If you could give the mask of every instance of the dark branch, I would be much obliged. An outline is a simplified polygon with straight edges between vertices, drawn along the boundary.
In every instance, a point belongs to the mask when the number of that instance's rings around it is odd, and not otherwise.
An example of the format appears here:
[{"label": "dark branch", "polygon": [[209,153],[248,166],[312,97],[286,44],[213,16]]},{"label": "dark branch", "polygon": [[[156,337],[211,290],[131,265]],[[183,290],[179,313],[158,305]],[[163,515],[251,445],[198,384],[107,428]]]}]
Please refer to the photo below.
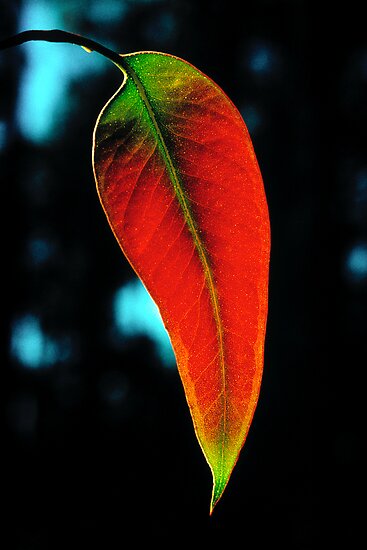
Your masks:
[{"label": "dark branch", "polygon": [[29,41],[43,41],[61,43],[68,43],[80,46],[90,51],[94,51],[102,55],[110,60],[121,69],[123,64],[121,57],[119,54],[95,41],[77,34],[61,30],[56,29],[52,30],[28,30],[7,38],[0,41],[0,50],[6,49],[12,47],[17,46]]}]

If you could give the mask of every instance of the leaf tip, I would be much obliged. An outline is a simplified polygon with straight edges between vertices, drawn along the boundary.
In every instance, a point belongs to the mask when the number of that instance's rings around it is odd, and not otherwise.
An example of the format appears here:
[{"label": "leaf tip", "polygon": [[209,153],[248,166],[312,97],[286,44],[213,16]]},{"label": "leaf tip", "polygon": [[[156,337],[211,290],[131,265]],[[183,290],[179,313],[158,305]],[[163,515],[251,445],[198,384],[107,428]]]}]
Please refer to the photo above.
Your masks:
[{"label": "leaf tip", "polygon": [[213,513],[214,509],[218,502],[221,498],[224,492],[228,479],[224,479],[220,476],[218,480],[214,475],[213,478],[213,488],[211,501],[210,506],[210,510],[209,515],[211,516]]}]

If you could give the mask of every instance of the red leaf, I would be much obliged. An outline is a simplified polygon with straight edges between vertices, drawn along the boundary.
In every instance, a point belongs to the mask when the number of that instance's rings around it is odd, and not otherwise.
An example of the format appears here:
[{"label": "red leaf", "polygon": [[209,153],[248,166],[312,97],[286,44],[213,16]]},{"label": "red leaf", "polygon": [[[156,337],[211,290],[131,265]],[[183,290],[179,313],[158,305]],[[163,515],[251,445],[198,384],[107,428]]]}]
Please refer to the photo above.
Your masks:
[{"label": "red leaf", "polygon": [[111,227],[127,258],[157,304],[171,340],[198,440],[213,473],[213,490],[211,510],[222,495],[249,429],[258,398],[262,374],[267,305],[270,234],[267,205],[261,176],[247,129],[238,111],[218,86],[190,64],[169,55],[147,52],[120,57],[125,82],[103,109],[96,126],[94,140],[94,166],[99,195]]}]

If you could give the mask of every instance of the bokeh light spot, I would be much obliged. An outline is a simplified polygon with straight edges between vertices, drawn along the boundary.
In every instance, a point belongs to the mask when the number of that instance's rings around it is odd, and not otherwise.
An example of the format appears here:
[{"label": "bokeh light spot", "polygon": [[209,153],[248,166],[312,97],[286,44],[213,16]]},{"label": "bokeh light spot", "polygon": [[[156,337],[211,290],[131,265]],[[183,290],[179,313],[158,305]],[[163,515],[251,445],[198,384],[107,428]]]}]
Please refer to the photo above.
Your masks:
[{"label": "bokeh light spot", "polygon": [[35,267],[39,267],[43,265],[50,259],[53,254],[54,250],[54,246],[47,239],[41,238],[34,238],[29,241],[27,249],[27,254],[29,258],[30,264]]},{"label": "bokeh light spot", "polygon": [[263,46],[258,46],[254,50],[250,56],[249,61],[250,68],[255,72],[259,73],[263,73],[268,71],[270,67],[271,63],[271,58],[269,50]]},{"label": "bokeh light spot", "polygon": [[0,120],[0,151],[1,151],[6,148],[7,142],[7,128],[6,123],[2,120]]},{"label": "bokeh light spot", "polygon": [[[98,54],[93,55],[93,63],[89,60],[83,49],[70,44],[52,44],[40,42],[28,42],[23,45],[26,57],[25,68],[22,73],[16,116],[18,126],[23,137],[37,144],[42,144],[58,137],[65,126],[64,119],[72,109],[72,99],[71,84],[76,80],[81,79],[86,75],[101,71],[108,63]],[[19,32],[29,29],[48,29],[64,27],[64,11],[68,8],[61,3],[49,2],[45,0],[30,0],[23,5],[20,15]]]},{"label": "bokeh light spot", "polygon": [[129,3],[124,0],[96,0],[90,3],[88,7],[88,18],[92,21],[99,24],[104,23],[116,23],[117,20],[121,20],[128,11],[129,7]]},{"label": "bokeh light spot", "polygon": [[146,336],[154,342],[159,356],[165,366],[175,366],[175,359],[170,340],[164,326],[158,309],[140,280],[136,280],[128,283],[116,291],[113,300],[113,313],[115,326],[119,333],[124,337],[131,338],[139,336]]},{"label": "bokeh light spot", "polygon": [[256,39],[250,43],[246,50],[246,53],[244,59],[244,63],[247,69],[257,78],[265,79],[270,77],[273,78],[279,71],[281,67],[281,59],[277,47],[271,43],[260,39]]},{"label": "bokeh light spot", "polygon": [[349,277],[353,280],[357,282],[361,282],[367,280],[367,243],[359,243],[351,248],[347,255],[346,262],[346,267]]},{"label": "bokeh light spot", "polygon": [[11,336],[10,349],[12,357],[18,361],[23,367],[34,369],[51,366],[59,362],[67,361],[71,355],[71,348],[70,343],[66,340],[57,340],[50,338],[43,330],[39,318],[31,314],[27,314],[15,320],[12,327]]},{"label": "bokeh light spot", "polygon": [[261,113],[257,106],[252,104],[248,104],[241,108],[240,112],[245,122],[250,134],[256,133],[260,128],[263,122],[263,118]]}]

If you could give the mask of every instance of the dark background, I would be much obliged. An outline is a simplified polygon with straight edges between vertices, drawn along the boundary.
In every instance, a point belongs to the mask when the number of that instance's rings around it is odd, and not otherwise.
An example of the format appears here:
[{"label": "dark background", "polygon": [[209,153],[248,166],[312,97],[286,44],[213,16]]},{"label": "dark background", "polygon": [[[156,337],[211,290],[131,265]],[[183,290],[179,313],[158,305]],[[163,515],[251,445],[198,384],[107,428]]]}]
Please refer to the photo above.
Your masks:
[{"label": "dark background", "polygon": [[[111,338],[111,297],[115,289],[134,278],[109,229],[96,195],[91,165],[91,136],[98,112],[120,83],[120,74],[107,60],[102,72],[75,77],[69,90],[69,106],[54,136],[40,142],[29,140],[16,122],[21,80],[27,61],[24,46],[0,52],[1,232],[1,381],[4,429],[1,441],[3,519],[9,539],[5,547],[21,550],[97,545],[107,549],[168,541],[172,547],[201,535],[207,546],[232,541],[239,547],[311,549],[346,543],[350,549],[365,539],[365,399],[367,283],[367,46],[365,17],[358,2],[339,3],[271,0],[232,2],[186,0],[119,2],[125,6],[112,19],[105,15],[117,2],[48,2],[49,10],[61,10],[61,28],[89,36],[119,51],[158,50],[184,57],[214,79],[240,108],[249,127],[265,183],[272,227],[269,315],[262,392],[250,433],[228,486],[212,517],[208,517],[212,478],[195,437],[178,374],[163,365],[150,338]],[[28,368],[14,352],[14,333],[20,320],[30,316],[56,341],[67,343],[66,352],[44,354],[44,363]],[[1,1],[0,39],[18,31],[23,8],[37,1]],[[41,247],[52,241],[51,252]]]}]

